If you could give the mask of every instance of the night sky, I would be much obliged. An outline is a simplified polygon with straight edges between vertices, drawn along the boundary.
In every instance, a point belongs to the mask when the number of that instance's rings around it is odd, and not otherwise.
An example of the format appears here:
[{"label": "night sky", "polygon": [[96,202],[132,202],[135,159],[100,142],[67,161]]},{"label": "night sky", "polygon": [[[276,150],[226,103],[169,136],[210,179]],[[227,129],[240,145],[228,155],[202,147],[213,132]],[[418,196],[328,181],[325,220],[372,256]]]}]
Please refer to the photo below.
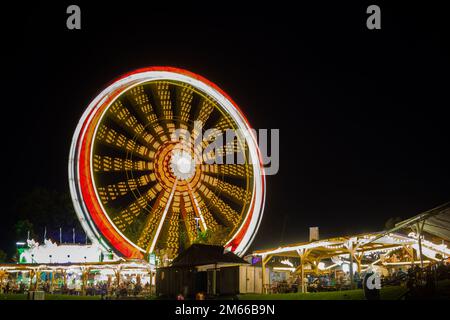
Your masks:
[{"label": "night sky", "polygon": [[66,4],[26,5],[3,11],[2,44],[2,135],[3,183],[0,234],[0,249],[18,240],[5,236],[16,220],[7,207],[19,195],[38,186],[68,192],[67,163],[72,135],[79,119],[87,105],[108,83],[122,74],[141,67],[164,65],[179,67],[195,72],[216,83],[237,102],[254,128],[280,128],[280,172],[267,178],[266,204],[263,221],[252,248],[273,247],[285,242],[307,240],[309,226],[320,226],[321,237],[381,230],[389,217],[407,218],[450,200],[449,139],[448,123],[450,60],[448,20],[442,8],[409,3],[396,6],[380,4],[382,15],[382,30],[366,29],[366,4],[344,4],[290,7],[283,5],[277,7],[258,5],[242,7],[238,4],[206,9],[198,2],[195,6],[178,4],[156,5],[156,1],[145,1],[146,5],[125,1],[120,5],[109,2],[95,7],[81,2],[82,30],[66,30]]}]

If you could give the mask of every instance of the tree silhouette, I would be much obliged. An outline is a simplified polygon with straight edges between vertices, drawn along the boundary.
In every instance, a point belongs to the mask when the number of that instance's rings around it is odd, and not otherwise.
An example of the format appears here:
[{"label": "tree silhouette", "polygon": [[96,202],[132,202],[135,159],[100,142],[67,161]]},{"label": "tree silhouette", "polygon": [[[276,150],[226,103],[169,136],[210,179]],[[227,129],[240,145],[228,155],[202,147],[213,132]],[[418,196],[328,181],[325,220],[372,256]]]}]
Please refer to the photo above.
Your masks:
[{"label": "tree silhouette", "polygon": [[385,230],[389,230],[395,227],[395,225],[403,220],[401,217],[390,217],[385,223]]},{"label": "tree silhouette", "polygon": [[229,228],[224,227],[219,225],[216,229],[217,230],[212,231],[209,229],[203,232],[199,232],[194,242],[195,243],[214,245],[224,245],[224,241],[227,237],[229,233]]},{"label": "tree silhouette", "polygon": [[52,239],[59,240],[59,230],[61,227],[66,238],[72,240],[72,230],[74,227],[79,241],[84,241],[84,232],[74,210],[72,202],[69,194],[43,188],[36,188],[31,191],[19,197],[15,204],[13,211],[18,220],[15,226],[16,236],[20,236],[20,238],[25,238],[29,229],[32,236],[42,241],[44,230],[47,229],[47,237]]},{"label": "tree silhouette", "polygon": [[7,262],[8,258],[7,260],[7,253],[0,249],[0,263],[2,263]]},{"label": "tree silhouette", "polygon": [[14,227],[17,239],[23,240],[24,239],[28,236],[28,232],[30,232],[30,236],[31,238],[35,238],[34,227],[32,223],[27,219],[22,219],[24,220],[18,220],[15,225]]}]

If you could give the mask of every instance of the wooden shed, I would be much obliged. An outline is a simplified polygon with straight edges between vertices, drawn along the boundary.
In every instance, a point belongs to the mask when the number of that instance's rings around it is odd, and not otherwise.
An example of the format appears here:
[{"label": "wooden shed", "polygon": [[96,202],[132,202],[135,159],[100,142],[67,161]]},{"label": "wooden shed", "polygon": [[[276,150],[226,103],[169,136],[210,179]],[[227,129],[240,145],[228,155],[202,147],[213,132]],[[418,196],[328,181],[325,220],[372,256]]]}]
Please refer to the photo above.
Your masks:
[{"label": "wooden shed", "polygon": [[174,297],[180,294],[188,298],[194,297],[196,293],[203,292],[209,295],[235,295],[241,293],[252,293],[256,292],[261,293],[262,275],[261,268],[249,265],[245,260],[230,252],[225,252],[223,246],[217,246],[198,244],[194,244],[182,253],[172,262],[171,266],[157,269],[156,278],[156,290],[157,294],[169,297]]}]

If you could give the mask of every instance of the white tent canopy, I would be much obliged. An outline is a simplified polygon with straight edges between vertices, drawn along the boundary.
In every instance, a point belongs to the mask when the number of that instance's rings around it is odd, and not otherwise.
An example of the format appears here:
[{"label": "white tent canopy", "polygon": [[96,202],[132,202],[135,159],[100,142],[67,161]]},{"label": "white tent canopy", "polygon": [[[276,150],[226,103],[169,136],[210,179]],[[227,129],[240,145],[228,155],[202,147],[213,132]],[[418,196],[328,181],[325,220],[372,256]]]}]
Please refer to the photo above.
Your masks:
[{"label": "white tent canopy", "polygon": [[438,214],[435,215],[425,220],[424,219],[423,231],[432,235],[443,239],[450,242],[450,209],[447,209]]}]

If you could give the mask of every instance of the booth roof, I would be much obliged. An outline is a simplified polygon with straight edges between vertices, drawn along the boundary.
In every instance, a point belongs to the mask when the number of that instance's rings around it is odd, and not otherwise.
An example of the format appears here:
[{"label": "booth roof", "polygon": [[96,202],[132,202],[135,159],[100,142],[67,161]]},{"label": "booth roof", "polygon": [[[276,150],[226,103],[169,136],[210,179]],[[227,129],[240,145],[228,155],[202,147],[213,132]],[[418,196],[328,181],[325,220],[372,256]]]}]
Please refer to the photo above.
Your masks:
[{"label": "booth roof", "polygon": [[415,216],[411,218],[400,222],[395,225],[395,229],[402,228],[404,229],[416,225],[423,228],[423,231],[434,236],[445,240],[446,241],[450,241],[450,202],[449,202],[437,207]]},{"label": "booth roof", "polygon": [[171,267],[192,267],[204,265],[224,263],[243,264],[248,264],[246,261],[235,254],[231,252],[224,252],[224,248],[222,246],[199,244],[193,244],[187,249],[178,255],[172,262]]}]

